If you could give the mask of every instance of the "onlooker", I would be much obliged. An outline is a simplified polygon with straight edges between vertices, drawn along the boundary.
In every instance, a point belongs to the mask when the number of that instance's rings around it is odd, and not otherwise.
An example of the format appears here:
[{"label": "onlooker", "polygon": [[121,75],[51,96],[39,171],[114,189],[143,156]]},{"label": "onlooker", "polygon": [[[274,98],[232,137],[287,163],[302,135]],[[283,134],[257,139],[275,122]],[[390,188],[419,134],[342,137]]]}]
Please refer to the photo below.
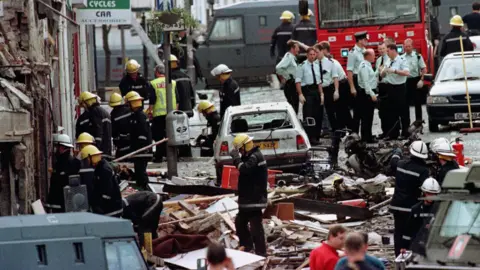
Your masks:
[{"label": "onlooker", "polygon": [[[365,262],[369,264],[375,268],[376,269],[381,270],[385,270],[385,267],[383,263],[377,258],[373,256],[366,254],[365,255]],[[335,267],[335,270],[337,270],[341,269],[348,264],[348,260],[347,257],[344,257],[340,259]],[[362,235],[364,243],[364,247],[366,253],[368,249],[368,233],[364,232],[357,232]]]},{"label": "onlooker", "polygon": [[468,31],[471,36],[474,35],[479,35],[480,33],[480,2],[476,2],[472,4],[472,13],[466,15],[462,18],[468,29]]},{"label": "onlooker", "polygon": [[345,251],[347,258],[348,263],[337,269],[344,270],[373,270],[378,269],[372,265],[365,260],[365,256],[366,250],[365,245],[364,238],[361,234],[356,232],[352,232],[347,235],[345,242]]},{"label": "onlooker", "polygon": [[226,251],[225,249],[221,244],[214,242],[208,246],[207,253],[207,258],[208,268],[206,269],[213,270],[231,270],[235,269],[232,262],[231,258],[227,257]]},{"label": "onlooker", "polygon": [[345,236],[347,229],[340,225],[335,225],[330,228],[327,238],[327,241],[323,242],[321,246],[313,250],[310,255],[310,270],[334,270],[339,258],[337,251],[343,247],[344,243]]}]

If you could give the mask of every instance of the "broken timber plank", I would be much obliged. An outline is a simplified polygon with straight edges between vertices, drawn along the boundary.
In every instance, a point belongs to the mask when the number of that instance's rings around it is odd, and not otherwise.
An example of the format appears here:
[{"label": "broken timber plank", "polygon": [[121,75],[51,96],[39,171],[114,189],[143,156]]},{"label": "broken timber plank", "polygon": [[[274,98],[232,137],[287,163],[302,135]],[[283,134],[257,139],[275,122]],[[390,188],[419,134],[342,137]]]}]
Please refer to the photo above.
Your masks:
[{"label": "broken timber plank", "polygon": [[345,205],[338,204],[334,203],[328,203],[314,200],[302,199],[296,198],[292,200],[297,210],[310,211],[308,212],[323,214],[335,214],[343,216],[348,216],[352,218],[364,220],[373,217],[373,212],[366,208],[362,208]]},{"label": "broken timber plank", "polygon": [[192,216],[194,216],[198,215],[199,212],[198,211],[194,209],[194,206],[189,204],[184,201],[180,201],[179,200],[178,205],[189,214]]},{"label": "broken timber plank", "polygon": [[[183,200],[185,202],[185,203],[194,204],[206,203],[219,200],[223,198],[229,197],[233,197],[233,195],[220,195],[218,196],[206,197],[191,199]],[[178,201],[167,201],[163,203],[163,206],[166,207],[178,205],[178,202],[182,201],[182,200],[178,200]]]},{"label": "broken timber plank", "polygon": [[236,190],[220,188],[216,187],[201,185],[176,185],[164,184],[163,191],[168,193],[179,194],[191,194],[209,196],[216,196],[220,195],[233,194],[237,192]]}]

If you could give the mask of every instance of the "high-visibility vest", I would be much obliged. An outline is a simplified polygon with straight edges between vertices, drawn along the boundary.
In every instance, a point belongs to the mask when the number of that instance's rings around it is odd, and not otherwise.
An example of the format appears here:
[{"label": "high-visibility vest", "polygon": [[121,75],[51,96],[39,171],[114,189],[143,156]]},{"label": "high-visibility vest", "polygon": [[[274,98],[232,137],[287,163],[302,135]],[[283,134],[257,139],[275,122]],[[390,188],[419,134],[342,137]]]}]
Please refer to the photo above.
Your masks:
[{"label": "high-visibility vest", "polygon": [[[153,111],[153,117],[162,116],[167,114],[166,93],[166,88],[165,77],[160,77],[150,82],[155,91],[156,97],[156,103],[154,104]],[[175,91],[176,87],[176,83],[173,79],[172,82],[172,88],[171,86],[172,94],[172,105],[174,109],[177,103],[176,98]]]}]

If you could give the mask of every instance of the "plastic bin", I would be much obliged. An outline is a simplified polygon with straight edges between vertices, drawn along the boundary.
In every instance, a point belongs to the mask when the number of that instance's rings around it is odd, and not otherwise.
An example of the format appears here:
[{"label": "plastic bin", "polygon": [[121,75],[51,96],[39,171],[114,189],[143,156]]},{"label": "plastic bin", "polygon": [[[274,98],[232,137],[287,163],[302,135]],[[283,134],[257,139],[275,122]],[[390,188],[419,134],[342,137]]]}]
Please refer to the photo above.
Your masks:
[{"label": "plastic bin", "polygon": [[[222,178],[221,187],[223,188],[237,190],[239,173],[235,166],[225,165],[224,165],[222,173]],[[279,170],[270,170],[269,168],[268,173],[268,181],[270,188],[274,188],[275,184],[275,176],[276,174],[280,174],[283,172]]]}]

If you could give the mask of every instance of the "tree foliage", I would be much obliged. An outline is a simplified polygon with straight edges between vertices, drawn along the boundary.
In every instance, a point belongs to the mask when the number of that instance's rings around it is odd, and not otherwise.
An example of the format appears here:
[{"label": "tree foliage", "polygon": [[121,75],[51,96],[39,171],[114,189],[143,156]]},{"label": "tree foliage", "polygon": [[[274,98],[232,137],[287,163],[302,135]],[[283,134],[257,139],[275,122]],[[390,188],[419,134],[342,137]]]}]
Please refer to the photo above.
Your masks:
[{"label": "tree foliage", "polygon": [[[169,11],[153,11],[151,18],[148,22],[148,34],[150,39],[154,44],[158,44],[162,42],[163,24],[157,19],[164,13],[172,13],[178,15],[185,25],[187,29],[193,30],[199,26],[199,22],[189,14],[185,9],[175,8]],[[178,32],[173,33],[174,37],[171,39],[177,42],[178,38],[174,38],[177,34],[178,36]],[[175,44],[176,46],[179,44]]]}]

